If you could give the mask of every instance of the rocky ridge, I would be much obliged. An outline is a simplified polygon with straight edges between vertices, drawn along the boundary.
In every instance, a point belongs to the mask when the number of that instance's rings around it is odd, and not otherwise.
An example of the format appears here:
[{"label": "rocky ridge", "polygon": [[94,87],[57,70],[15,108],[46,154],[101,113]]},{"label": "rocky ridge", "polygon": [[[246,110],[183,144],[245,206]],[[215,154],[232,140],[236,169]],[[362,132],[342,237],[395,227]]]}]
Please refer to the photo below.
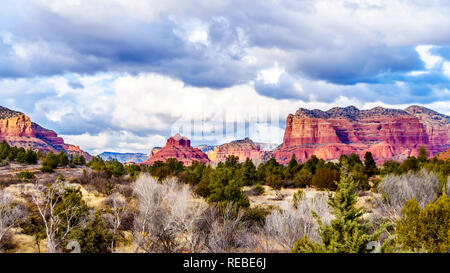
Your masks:
[{"label": "rocky ridge", "polygon": [[31,121],[29,117],[20,112],[11,110],[0,106],[0,141],[6,140],[11,146],[15,146],[34,149],[32,150],[40,150],[44,152],[52,151],[56,153],[62,150],[71,155],[82,155],[89,160],[90,156],[89,154],[83,151],[77,146],[65,143],[63,138],[59,137],[54,131],[46,129]]},{"label": "rocky ridge", "polygon": [[285,134],[282,145],[274,151],[274,157],[280,162],[286,164],[293,154],[299,161],[305,161],[313,154],[326,160],[337,159],[343,154],[356,153],[362,157],[366,151],[371,151],[378,163],[391,159],[402,160],[409,156],[417,156],[420,146],[425,146],[431,155],[450,148],[450,142],[449,117],[420,106],[411,106],[404,110],[376,107],[369,110],[360,110],[353,106],[343,108],[337,107],[324,111],[301,108],[287,117]]}]

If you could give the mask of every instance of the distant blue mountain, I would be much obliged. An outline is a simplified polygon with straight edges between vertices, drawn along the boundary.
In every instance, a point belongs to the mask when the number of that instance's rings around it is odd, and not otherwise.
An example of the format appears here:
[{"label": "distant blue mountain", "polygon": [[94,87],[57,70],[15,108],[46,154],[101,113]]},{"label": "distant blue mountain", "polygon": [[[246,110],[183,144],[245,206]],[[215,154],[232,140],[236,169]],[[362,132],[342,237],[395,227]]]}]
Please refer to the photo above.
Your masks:
[{"label": "distant blue mountain", "polygon": [[148,155],[141,153],[122,153],[108,152],[104,152],[98,155],[104,160],[111,160],[113,159],[117,160],[122,163],[132,162],[136,163],[140,163],[148,159]]}]

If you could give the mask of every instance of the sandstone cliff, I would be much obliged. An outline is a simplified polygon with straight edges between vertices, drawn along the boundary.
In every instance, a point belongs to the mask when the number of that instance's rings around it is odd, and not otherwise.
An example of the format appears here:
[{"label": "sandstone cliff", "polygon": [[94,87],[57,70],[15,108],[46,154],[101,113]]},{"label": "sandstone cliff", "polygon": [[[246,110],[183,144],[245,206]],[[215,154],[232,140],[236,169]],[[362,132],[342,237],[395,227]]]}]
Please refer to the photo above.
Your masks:
[{"label": "sandstone cliff", "polygon": [[197,148],[193,148],[190,144],[190,140],[185,137],[183,137],[179,134],[176,135],[168,139],[166,145],[158,151],[153,154],[154,151],[152,149],[152,153],[146,161],[142,162],[142,164],[152,164],[156,161],[165,161],[169,158],[175,158],[180,161],[182,161],[184,165],[188,165],[192,164],[192,161],[198,161],[206,164],[210,162],[206,154]]},{"label": "sandstone cliff", "polygon": [[30,148],[34,150],[40,150],[44,152],[52,151],[56,153],[62,150],[69,154],[76,155],[83,155],[89,161],[90,155],[83,151],[77,146],[64,143],[64,140],[53,131],[46,129],[31,121],[29,117],[22,113],[5,108],[0,106],[0,141],[6,140],[10,145],[19,147]]},{"label": "sandstone cliff", "polygon": [[425,146],[431,155],[450,148],[449,137],[449,117],[419,106],[409,107],[405,110],[389,109],[378,107],[368,110],[360,110],[353,106],[343,108],[336,107],[327,111],[311,110],[300,108],[294,115],[290,114],[287,118],[286,128],[283,143],[274,153],[274,157],[280,162],[286,164],[294,153],[297,160],[305,161],[313,154],[325,160],[337,159],[343,154],[355,153],[363,156],[366,151],[371,151],[378,164],[390,159],[402,160],[408,156],[417,156],[420,146]]},{"label": "sandstone cliff", "polygon": [[256,164],[265,161],[269,156],[270,158],[271,153],[262,149],[261,145],[259,145],[248,138],[244,138],[246,139],[233,141],[232,142],[216,146],[213,151],[207,152],[208,156],[212,162],[224,162],[229,155],[234,155],[238,157],[240,162],[245,161],[247,157],[252,160]]}]

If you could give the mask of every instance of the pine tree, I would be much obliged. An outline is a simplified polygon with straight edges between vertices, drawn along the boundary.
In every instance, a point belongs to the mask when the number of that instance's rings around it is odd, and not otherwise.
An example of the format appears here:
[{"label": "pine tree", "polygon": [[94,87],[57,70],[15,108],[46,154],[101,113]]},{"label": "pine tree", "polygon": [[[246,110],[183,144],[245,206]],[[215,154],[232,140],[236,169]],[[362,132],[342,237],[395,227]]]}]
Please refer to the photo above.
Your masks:
[{"label": "pine tree", "polygon": [[421,146],[419,150],[419,153],[418,158],[417,158],[420,163],[426,163],[424,162],[428,161],[427,152],[425,147],[423,146]]},{"label": "pine tree", "polygon": [[285,178],[289,179],[293,179],[294,177],[294,176],[299,169],[299,165],[296,159],[294,154],[293,153],[291,159],[289,162],[286,168],[285,169]]},{"label": "pine tree", "polygon": [[369,152],[369,151],[365,153],[364,158],[364,173],[368,176],[366,177],[370,177],[378,173],[378,169],[376,165],[376,163],[371,152]]},{"label": "pine tree", "polygon": [[292,252],[297,253],[319,252],[326,253],[355,253],[368,252],[367,246],[370,241],[376,241],[386,226],[380,227],[377,231],[372,234],[368,234],[368,223],[362,217],[365,212],[364,208],[356,208],[357,196],[355,193],[356,184],[348,170],[348,165],[344,164],[342,168],[341,179],[337,186],[337,192],[329,197],[329,205],[332,211],[334,218],[329,225],[325,225],[317,214],[313,213],[319,225],[319,234],[322,240],[322,244],[308,240],[308,238],[304,237],[296,242]]}]

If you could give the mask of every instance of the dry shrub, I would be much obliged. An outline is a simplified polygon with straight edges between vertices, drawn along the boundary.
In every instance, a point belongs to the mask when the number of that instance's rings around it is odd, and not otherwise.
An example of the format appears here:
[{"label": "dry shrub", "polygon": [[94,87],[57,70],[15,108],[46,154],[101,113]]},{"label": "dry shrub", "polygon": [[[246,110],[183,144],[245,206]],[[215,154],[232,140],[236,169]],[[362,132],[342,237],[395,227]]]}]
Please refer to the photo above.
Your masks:
[{"label": "dry shrub", "polygon": [[229,203],[225,208],[221,207],[209,206],[201,200],[194,199],[192,190],[190,186],[179,182],[174,178],[166,179],[160,183],[153,177],[143,174],[136,181],[134,185],[134,192],[138,202],[133,235],[137,252],[164,252],[168,253],[179,252],[249,252],[256,248],[258,241],[258,234],[250,231],[243,219],[244,213]]},{"label": "dry shrub", "polygon": [[170,178],[165,180],[160,183],[154,178],[146,174],[142,174],[136,181],[134,185],[134,190],[138,203],[138,213],[135,217],[135,223],[133,233],[137,252],[164,252],[168,253],[184,251],[192,243],[189,234],[195,227],[198,216],[202,214],[205,209],[206,204],[199,202],[193,202],[193,195],[192,191],[188,185],[181,184],[174,178]]},{"label": "dry shrub", "polygon": [[398,220],[401,214],[401,210],[404,206],[405,202],[414,198],[417,200],[421,208],[423,208],[437,197],[440,188],[439,181],[439,177],[434,173],[423,169],[416,173],[412,171],[402,175],[388,175],[384,177],[378,186],[378,192],[382,193],[382,198],[377,199],[379,205],[381,209],[381,213],[392,220]]},{"label": "dry shrub", "polygon": [[0,190],[0,252],[2,248],[11,248],[10,232],[12,228],[17,227],[20,222],[25,216],[25,209],[23,205],[16,203],[10,195],[6,193],[2,190]]},{"label": "dry shrub", "polygon": [[266,223],[262,232],[264,240],[263,249],[268,252],[277,251],[289,252],[296,241],[306,235],[311,240],[320,242],[320,237],[317,232],[318,225],[316,220],[313,215],[313,211],[319,216],[324,223],[329,223],[332,218],[328,205],[328,198],[325,193],[321,193],[312,198],[304,198],[297,203],[297,209],[287,202],[281,210],[274,210],[266,219]]}]

